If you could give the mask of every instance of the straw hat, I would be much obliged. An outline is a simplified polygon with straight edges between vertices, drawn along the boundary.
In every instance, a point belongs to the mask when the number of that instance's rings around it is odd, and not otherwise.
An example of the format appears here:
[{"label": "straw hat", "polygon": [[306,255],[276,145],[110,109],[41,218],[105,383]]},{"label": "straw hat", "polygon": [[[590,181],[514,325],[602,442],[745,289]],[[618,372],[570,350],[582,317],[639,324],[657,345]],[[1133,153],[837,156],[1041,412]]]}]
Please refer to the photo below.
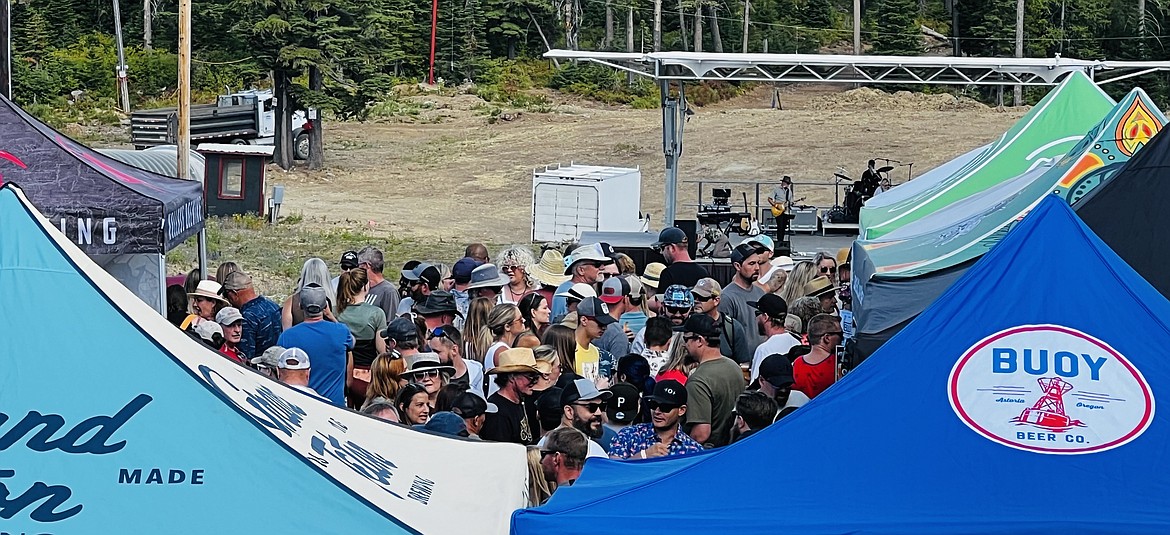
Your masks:
[{"label": "straw hat", "polygon": [[825,294],[834,292],[835,288],[828,278],[824,276],[818,276],[804,285],[803,289],[805,296],[812,297],[819,297]]},{"label": "straw hat", "polygon": [[643,285],[649,286],[657,290],[662,272],[666,267],[663,263],[654,262],[646,265],[644,273],[639,279]]},{"label": "straw hat", "polygon": [[496,356],[496,366],[486,372],[489,375],[504,373],[540,373],[533,351],[529,348],[512,348],[500,352]]},{"label": "straw hat", "polygon": [[838,265],[843,264],[848,262],[850,257],[851,249],[850,247],[844,247],[839,249],[836,255],[836,260]]},{"label": "straw hat", "polygon": [[218,301],[228,305],[231,305],[226,299],[219,294],[222,288],[220,284],[211,280],[202,280],[198,283],[196,291],[187,293],[188,297],[201,297]]},{"label": "straw hat", "polygon": [[570,279],[572,277],[561,274],[565,270],[563,254],[557,250],[552,249],[544,251],[538,263],[532,270],[531,276],[544,285],[556,287]]}]

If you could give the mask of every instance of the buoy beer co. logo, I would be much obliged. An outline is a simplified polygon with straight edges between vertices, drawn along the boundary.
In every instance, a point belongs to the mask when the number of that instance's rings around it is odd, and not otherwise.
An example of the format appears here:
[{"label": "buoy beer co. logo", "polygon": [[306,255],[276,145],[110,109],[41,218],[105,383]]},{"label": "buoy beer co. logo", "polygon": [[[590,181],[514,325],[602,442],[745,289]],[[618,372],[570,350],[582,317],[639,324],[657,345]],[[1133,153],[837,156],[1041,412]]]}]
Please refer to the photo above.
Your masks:
[{"label": "buoy beer co. logo", "polygon": [[985,338],[965,352],[957,361],[949,377],[948,390],[951,406],[962,421],[984,437],[1011,447],[1040,453],[1063,454],[1093,453],[1120,446],[1140,436],[1151,423],[1154,411],[1154,401],[1150,387],[1138,369],[1122,355],[1104,342],[1077,330],[1055,325],[1025,325],[1004,330]]}]

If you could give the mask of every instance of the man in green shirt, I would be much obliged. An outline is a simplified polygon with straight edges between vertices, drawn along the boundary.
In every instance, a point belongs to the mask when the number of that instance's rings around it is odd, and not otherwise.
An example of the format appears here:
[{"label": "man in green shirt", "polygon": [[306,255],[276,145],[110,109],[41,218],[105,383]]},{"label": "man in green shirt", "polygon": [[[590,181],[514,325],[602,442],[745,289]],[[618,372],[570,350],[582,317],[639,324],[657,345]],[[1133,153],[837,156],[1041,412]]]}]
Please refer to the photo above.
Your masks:
[{"label": "man in green shirt", "polygon": [[733,414],[736,398],[745,390],[745,382],[740,366],[720,353],[721,331],[718,324],[710,316],[703,314],[692,314],[683,325],[683,340],[690,359],[698,362],[698,366],[692,373],[686,383],[688,400],[687,423],[689,427],[687,434],[706,448],[720,447],[729,443],[734,418]]}]

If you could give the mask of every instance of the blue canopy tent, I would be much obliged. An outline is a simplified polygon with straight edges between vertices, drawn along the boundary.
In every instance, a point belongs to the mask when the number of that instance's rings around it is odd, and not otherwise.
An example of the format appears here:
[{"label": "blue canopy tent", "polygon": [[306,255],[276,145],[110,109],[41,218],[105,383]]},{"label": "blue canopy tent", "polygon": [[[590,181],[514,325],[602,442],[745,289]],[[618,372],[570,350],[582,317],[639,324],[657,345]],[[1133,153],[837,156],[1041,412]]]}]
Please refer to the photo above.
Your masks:
[{"label": "blue canopy tent", "polygon": [[[1154,395],[1170,387],[1170,365],[1163,356],[1170,343],[1170,304],[1087,228],[1062,199],[1050,197],[1042,201],[1004,240],[972,266],[943,296],[853,372],[797,412],[740,443],[695,457],[631,462],[590,459],[576,485],[559,490],[547,505],[514,513],[512,534],[635,533],[869,533],[890,534],[1165,533],[1170,531],[1170,477],[1157,468],[1170,462],[1167,419],[1155,411]],[[1077,293],[1066,290],[1072,280],[1081,285]]]}]

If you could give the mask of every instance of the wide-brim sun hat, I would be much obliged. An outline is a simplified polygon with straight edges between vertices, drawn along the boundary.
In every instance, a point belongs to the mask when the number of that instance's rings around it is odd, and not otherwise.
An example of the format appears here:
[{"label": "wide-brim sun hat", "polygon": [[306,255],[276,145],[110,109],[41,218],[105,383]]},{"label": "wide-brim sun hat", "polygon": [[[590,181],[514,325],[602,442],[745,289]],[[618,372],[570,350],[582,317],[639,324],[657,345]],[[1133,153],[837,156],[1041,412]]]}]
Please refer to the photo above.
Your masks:
[{"label": "wide-brim sun hat", "polygon": [[188,297],[200,297],[217,301],[229,305],[231,304],[228,300],[219,294],[222,288],[220,284],[214,281],[208,280],[202,280],[198,283],[196,291],[187,293]]}]

